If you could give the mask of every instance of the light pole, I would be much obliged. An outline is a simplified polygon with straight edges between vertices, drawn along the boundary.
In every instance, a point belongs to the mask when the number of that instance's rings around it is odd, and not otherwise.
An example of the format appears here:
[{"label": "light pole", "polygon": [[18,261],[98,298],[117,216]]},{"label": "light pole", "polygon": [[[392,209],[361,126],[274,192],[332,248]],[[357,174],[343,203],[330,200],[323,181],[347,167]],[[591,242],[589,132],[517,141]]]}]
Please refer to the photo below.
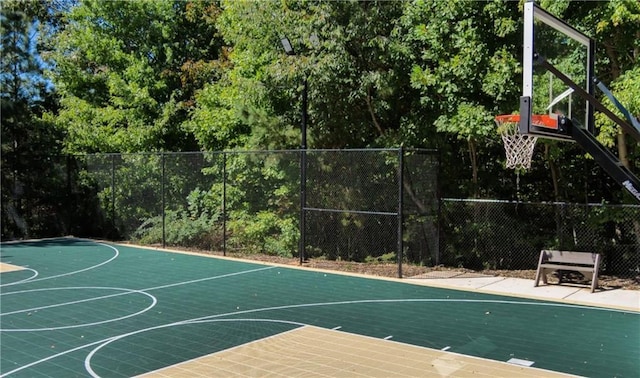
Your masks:
[{"label": "light pole", "polygon": [[[306,199],[306,163],[307,141],[308,104],[308,84],[306,75],[305,73],[303,84],[301,119],[301,143],[300,180],[300,236],[299,247],[300,263],[301,265],[306,261],[305,254],[305,231],[306,221],[305,217]],[[293,47],[287,37],[281,38],[281,42],[286,54],[290,56],[296,55]]]}]

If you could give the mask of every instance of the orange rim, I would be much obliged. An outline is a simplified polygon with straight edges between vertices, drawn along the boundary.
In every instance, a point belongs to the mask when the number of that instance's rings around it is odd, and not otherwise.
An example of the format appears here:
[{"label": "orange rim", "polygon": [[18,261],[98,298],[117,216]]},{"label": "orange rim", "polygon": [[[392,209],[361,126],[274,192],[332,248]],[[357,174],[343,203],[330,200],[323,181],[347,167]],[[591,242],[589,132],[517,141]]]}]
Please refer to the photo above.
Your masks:
[{"label": "orange rim", "polygon": [[[548,115],[532,115],[531,118],[532,124],[538,126],[555,129],[559,128],[558,127],[558,120],[552,116]],[[495,120],[500,123],[510,122],[514,122],[516,123],[520,121],[520,114],[508,114],[506,115],[499,115],[495,117]]]}]

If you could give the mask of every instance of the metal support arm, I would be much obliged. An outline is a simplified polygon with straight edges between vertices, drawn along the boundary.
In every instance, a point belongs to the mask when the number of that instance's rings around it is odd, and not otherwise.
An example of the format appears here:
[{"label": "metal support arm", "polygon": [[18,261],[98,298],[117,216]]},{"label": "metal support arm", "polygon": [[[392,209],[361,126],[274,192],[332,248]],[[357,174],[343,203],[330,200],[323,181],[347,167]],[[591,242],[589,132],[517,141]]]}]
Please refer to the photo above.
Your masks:
[{"label": "metal support arm", "polygon": [[[613,153],[604,146],[587,130],[581,127],[576,127],[576,125],[571,125],[570,128],[573,139],[586,151],[591,154],[598,164],[620,185],[624,188],[640,203],[640,180],[628,169],[621,163]],[[572,123],[568,119],[564,118],[560,121]]]},{"label": "metal support arm", "polygon": [[635,128],[619,117],[605,106],[592,95],[585,90],[556,68],[543,57],[536,54],[535,57],[536,63],[540,65],[550,72],[564,83],[571,88],[580,96],[590,103],[594,108],[603,113],[622,128],[627,133],[636,140],[640,142],[640,131]]}]

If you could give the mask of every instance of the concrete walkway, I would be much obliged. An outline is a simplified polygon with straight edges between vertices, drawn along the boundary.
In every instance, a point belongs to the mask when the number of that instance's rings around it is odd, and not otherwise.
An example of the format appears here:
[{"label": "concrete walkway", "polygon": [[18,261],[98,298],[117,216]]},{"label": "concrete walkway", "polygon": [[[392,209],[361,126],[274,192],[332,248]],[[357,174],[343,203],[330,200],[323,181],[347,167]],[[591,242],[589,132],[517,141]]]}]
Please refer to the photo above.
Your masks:
[{"label": "concrete walkway", "polygon": [[590,293],[590,289],[583,286],[557,285],[553,284],[534,287],[534,281],[527,279],[471,275],[470,276],[462,275],[457,277],[447,278],[409,278],[405,280],[422,285],[455,289],[528,298],[556,301],[567,303],[587,305],[628,310],[640,312],[640,290],[608,289],[599,288],[594,293]]}]

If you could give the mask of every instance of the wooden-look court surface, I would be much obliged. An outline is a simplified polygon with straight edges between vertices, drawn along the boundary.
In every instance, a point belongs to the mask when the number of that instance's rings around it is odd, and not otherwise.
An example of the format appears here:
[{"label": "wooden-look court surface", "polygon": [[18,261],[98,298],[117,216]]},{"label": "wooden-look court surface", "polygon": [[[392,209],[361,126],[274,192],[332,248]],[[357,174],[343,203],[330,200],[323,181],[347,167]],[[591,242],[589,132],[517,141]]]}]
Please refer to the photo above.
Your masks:
[{"label": "wooden-look court surface", "polygon": [[23,267],[10,264],[6,263],[0,263],[0,273],[4,273],[22,270],[24,269]]},{"label": "wooden-look court surface", "polygon": [[145,378],[218,377],[290,377],[294,376],[323,377],[460,377],[475,376],[498,377],[567,377],[560,373],[478,358],[374,338],[310,326],[305,326],[291,331],[155,371],[141,376]]}]

